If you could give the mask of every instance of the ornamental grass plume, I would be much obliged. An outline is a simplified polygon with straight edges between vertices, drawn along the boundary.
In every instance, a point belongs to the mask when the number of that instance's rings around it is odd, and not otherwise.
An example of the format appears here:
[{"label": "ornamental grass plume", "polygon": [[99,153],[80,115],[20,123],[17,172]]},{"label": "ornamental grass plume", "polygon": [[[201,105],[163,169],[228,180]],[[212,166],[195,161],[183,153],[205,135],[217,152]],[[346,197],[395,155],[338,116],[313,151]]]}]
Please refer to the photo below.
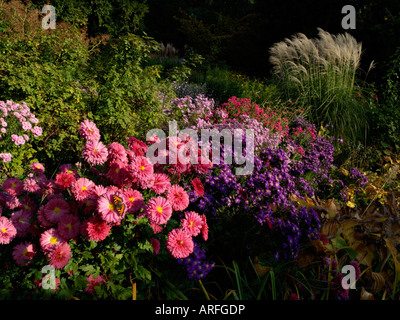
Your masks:
[{"label": "ornamental grass plume", "polygon": [[280,86],[287,98],[296,98],[301,105],[311,106],[308,115],[318,127],[322,124],[332,124],[335,137],[347,138],[354,142],[358,139],[362,139],[368,127],[368,122],[365,105],[356,99],[357,92],[362,92],[363,88],[357,78],[359,70],[362,51],[362,46],[349,33],[334,35],[318,28],[318,39],[310,39],[300,33],[275,44],[269,50],[271,63],[273,67],[273,71],[279,82]]}]

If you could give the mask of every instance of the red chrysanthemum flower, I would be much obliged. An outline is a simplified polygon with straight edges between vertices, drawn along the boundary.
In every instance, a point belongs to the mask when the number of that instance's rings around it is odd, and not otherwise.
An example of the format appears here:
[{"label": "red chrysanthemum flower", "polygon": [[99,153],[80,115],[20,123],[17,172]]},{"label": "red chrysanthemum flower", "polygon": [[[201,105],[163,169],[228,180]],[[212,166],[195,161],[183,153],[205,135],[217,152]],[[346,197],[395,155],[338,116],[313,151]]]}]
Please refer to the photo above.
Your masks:
[{"label": "red chrysanthemum flower", "polygon": [[99,217],[97,216],[93,216],[87,223],[87,228],[86,226],[87,234],[89,240],[97,241],[101,241],[105,239],[109,234],[112,227]]},{"label": "red chrysanthemum flower", "polygon": [[167,194],[167,198],[170,203],[171,203],[173,210],[177,211],[181,211],[186,209],[188,207],[189,203],[189,196],[185,190],[181,186],[177,185],[173,185],[168,189]]},{"label": "red chrysanthemum flower", "polygon": [[195,192],[198,195],[196,196],[203,197],[204,195],[204,187],[200,179],[196,177],[196,178],[193,179],[191,183],[194,188]]},{"label": "red chrysanthemum flower", "polygon": [[169,234],[166,242],[167,248],[171,255],[175,258],[185,258],[189,256],[193,251],[194,245],[191,234],[187,231],[182,229],[173,229]]},{"label": "red chrysanthemum flower", "polygon": [[49,259],[50,257],[50,263],[54,268],[59,269],[63,268],[69,261],[71,257],[71,249],[67,242],[61,243],[56,245],[54,249],[51,253]]}]

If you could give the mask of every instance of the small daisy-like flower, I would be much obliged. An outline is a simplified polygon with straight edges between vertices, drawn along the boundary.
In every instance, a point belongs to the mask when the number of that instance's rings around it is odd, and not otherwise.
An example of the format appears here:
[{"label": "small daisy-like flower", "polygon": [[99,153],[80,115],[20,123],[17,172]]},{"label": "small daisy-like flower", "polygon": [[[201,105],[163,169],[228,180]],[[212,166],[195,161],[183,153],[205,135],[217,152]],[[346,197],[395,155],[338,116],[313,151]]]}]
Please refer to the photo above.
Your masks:
[{"label": "small daisy-like flower", "polygon": [[112,143],[108,145],[108,156],[107,161],[111,162],[110,163],[117,160],[123,163],[127,163],[128,161],[128,159],[126,151],[124,147],[124,146],[117,142],[112,142]]},{"label": "small daisy-like flower", "polygon": [[45,172],[45,169],[43,165],[37,162],[35,162],[31,164],[31,168],[32,168],[35,174],[40,174]]},{"label": "small daisy-like flower", "polygon": [[7,244],[11,242],[15,237],[17,233],[17,230],[9,219],[1,215],[0,220],[0,244]]},{"label": "small daisy-like flower", "polygon": [[65,214],[68,214],[70,209],[68,204],[65,200],[57,198],[51,200],[45,205],[44,210],[44,214],[47,220],[52,223],[58,223],[62,218]]},{"label": "small daisy-like flower", "polygon": [[20,179],[14,178],[9,178],[5,180],[2,186],[3,191],[7,192],[9,195],[13,196],[17,196],[21,194],[24,191],[23,184]]},{"label": "small daisy-like flower", "polygon": [[154,182],[151,188],[151,190],[158,194],[161,194],[165,192],[171,185],[169,177],[165,174],[161,173],[156,173],[158,174],[154,174]]},{"label": "small daisy-like flower", "polygon": [[79,218],[75,215],[71,214],[65,214],[60,220],[58,224],[57,230],[62,237],[67,240],[73,238],[77,237],[79,235],[80,227],[80,222]]},{"label": "small daisy-like flower", "polygon": [[183,229],[189,231],[189,232],[192,236],[196,236],[201,232],[203,225],[203,220],[198,213],[191,211],[193,212],[186,212],[185,215],[185,219],[182,220],[182,225]]},{"label": "small daisy-like flower", "polygon": [[55,228],[51,228],[42,233],[40,237],[40,244],[43,251],[47,254],[54,250],[54,249],[57,244],[67,242],[62,238],[59,233]]},{"label": "small daisy-like flower", "polygon": [[117,210],[116,206],[114,202],[114,195],[115,193],[111,191],[108,191],[102,195],[98,200],[98,205],[97,209],[100,214],[102,219],[108,223],[113,224],[119,224],[120,222],[123,218],[125,213],[122,215],[119,214]]},{"label": "small daisy-like flower", "polygon": [[173,185],[168,189],[167,194],[167,198],[170,203],[171,203],[173,210],[177,211],[181,211],[187,208],[189,204],[189,196],[187,193],[181,186],[177,185]]},{"label": "small daisy-like flower", "polygon": [[105,239],[109,234],[111,229],[111,226],[109,225],[99,217],[98,216],[94,216],[87,222],[87,226],[86,229],[89,240],[96,241],[101,241]]},{"label": "small daisy-like flower", "polygon": [[79,130],[80,133],[85,140],[90,141],[99,141],[100,139],[100,133],[95,123],[88,120],[84,120],[81,124]]},{"label": "small daisy-like flower", "polygon": [[50,259],[50,263],[54,268],[59,269],[63,268],[69,261],[71,257],[71,249],[67,242],[63,243],[60,243],[56,245],[54,249],[51,253],[49,257]]},{"label": "small daisy-like flower", "polygon": [[13,249],[12,255],[14,259],[19,266],[26,266],[29,264],[36,253],[36,250],[34,245],[28,242],[24,242],[15,246]]},{"label": "small daisy-like flower", "polygon": [[191,234],[187,231],[183,229],[173,229],[168,235],[167,242],[166,240],[167,249],[172,256],[177,259],[181,258],[185,258],[189,256],[193,251],[194,245]]},{"label": "small daisy-like flower", "polygon": [[172,209],[171,205],[168,200],[162,197],[157,197],[149,200],[147,206],[147,212],[151,221],[155,222],[157,224],[163,224],[167,223],[170,218],[172,214]]},{"label": "small daisy-like flower", "polygon": [[145,203],[143,199],[143,195],[137,190],[136,190],[129,189],[124,191],[123,196],[125,200],[125,202],[127,206],[127,212],[128,214],[132,214],[138,211],[143,208],[145,208]]},{"label": "small daisy-like flower", "polygon": [[56,175],[55,183],[63,190],[68,188],[72,186],[72,185],[75,181],[76,180],[74,174],[67,171],[65,172],[61,172]]},{"label": "small daisy-like flower", "polygon": [[10,218],[11,221],[19,233],[20,232],[24,232],[28,230],[31,225],[30,219],[33,217],[33,214],[30,212],[22,210],[18,210],[18,211],[13,212]]}]

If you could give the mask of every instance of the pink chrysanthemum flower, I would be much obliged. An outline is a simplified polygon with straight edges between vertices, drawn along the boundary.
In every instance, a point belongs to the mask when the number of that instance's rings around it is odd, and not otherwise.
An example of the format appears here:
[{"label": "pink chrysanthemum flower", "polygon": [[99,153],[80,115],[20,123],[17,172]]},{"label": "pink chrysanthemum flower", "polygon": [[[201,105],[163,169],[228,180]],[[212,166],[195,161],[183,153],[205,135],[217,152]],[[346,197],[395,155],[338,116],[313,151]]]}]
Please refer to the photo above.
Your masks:
[{"label": "pink chrysanthemum flower", "polygon": [[109,171],[108,169],[107,175],[110,179],[113,184],[119,185],[123,183],[124,178],[127,174],[125,167],[127,165],[123,162],[118,160],[114,160],[109,166]]},{"label": "pink chrysanthemum flower", "polygon": [[40,191],[40,187],[37,182],[36,179],[28,177],[28,178],[25,179],[23,184],[24,186],[24,190],[31,193],[36,193]]},{"label": "pink chrysanthemum flower", "polygon": [[145,143],[141,141],[134,137],[127,137],[128,146],[131,151],[133,151],[136,156],[143,156],[146,154],[148,147]]},{"label": "pink chrysanthemum flower", "polygon": [[17,229],[18,233],[22,233],[28,230],[31,225],[30,219],[33,217],[33,213],[22,210],[18,210],[18,211],[13,212],[10,218],[11,221],[15,228]]},{"label": "pink chrysanthemum flower", "polygon": [[7,195],[6,198],[5,206],[9,209],[12,210],[17,209],[21,207],[21,204],[18,197],[17,196],[13,196]]},{"label": "pink chrysanthemum flower", "polygon": [[24,242],[15,246],[13,249],[12,255],[18,266],[25,266],[29,265],[29,264],[36,253],[36,250],[34,245],[28,242]]},{"label": "pink chrysanthemum flower", "polygon": [[149,200],[147,206],[147,212],[149,217],[151,221],[155,222],[157,224],[163,224],[167,223],[170,218],[172,214],[172,209],[171,205],[168,200],[162,197],[157,197]]},{"label": "pink chrysanthemum flower", "polygon": [[189,231],[189,232],[192,236],[196,236],[201,232],[203,225],[203,220],[198,213],[191,211],[193,212],[186,212],[185,215],[185,219],[182,220],[182,225],[183,229]]},{"label": "pink chrysanthemum flower", "polygon": [[154,238],[153,237],[150,241],[155,254],[157,255],[159,253],[160,249],[160,244],[159,240],[158,240]]},{"label": "pink chrysanthemum flower", "polygon": [[64,215],[69,213],[70,209],[68,204],[65,200],[58,198],[54,198],[47,203],[44,208],[44,212],[46,219],[52,223],[57,223],[61,220]]},{"label": "pink chrysanthemum flower", "polygon": [[171,185],[169,177],[165,174],[161,173],[156,173],[158,174],[154,174],[154,182],[152,188],[151,186],[151,190],[158,194],[161,194],[165,192]]},{"label": "pink chrysanthemum flower", "polygon": [[85,140],[90,141],[99,141],[100,139],[100,133],[95,123],[88,120],[84,120],[81,124],[79,130],[80,133]]},{"label": "pink chrysanthemum flower", "polygon": [[61,243],[56,245],[54,249],[51,253],[49,257],[50,259],[50,263],[54,268],[59,269],[63,268],[69,261],[71,257],[71,249],[68,243]]},{"label": "pink chrysanthemum flower", "polygon": [[119,224],[120,222],[123,218],[125,214],[125,211],[122,216],[118,212],[116,207],[114,203],[114,196],[115,192],[108,191],[102,195],[98,200],[98,206],[97,208],[103,220],[113,225],[114,224]]},{"label": "pink chrysanthemum flower", "polygon": [[133,177],[143,181],[146,180],[152,176],[153,176],[154,170],[153,166],[147,158],[142,156],[137,156],[136,158],[132,160],[131,164],[129,165],[128,170]]},{"label": "pink chrysanthemum flower", "polygon": [[91,191],[93,195],[98,197],[98,198],[106,192],[107,190],[104,186],[100,185],[98,185],[94,186],[91,190]]},{"label": "pink chrysanthemum flower", "polygon": [[80,222],[79,218],[75,215],[71,214],[65,214],[60,220],[58,224],[57,230],[62,237],[66,240],[77,237],[79,235],[80,229]]},{"label": "pink chrysanthemum flower", "polygon": [[46,228],[50,227],[55,224],[51,222],[46,218],[44,211],[45,206],[44,205],[40,207],[37,213],[37,217],[40,224],[40,226]]},{"label": "pink chrysanthemum flower", "polygon": [[45,172],[45,169],[43,165],[37,162],[31,164],[31,168],[32,168],[35,174],[40,174]]},{"label": "pink chrysanthemum flower", "polygon": [[71,189],[71,190],[74,196],[77,201],[82,201],[84,200],[91,195],[92,191],[92,189],[95,186],[94,182],[86,178],[79,178],[72,184]]},{"label": "pink chrysanthemum flower", "polygon": [[124,191],[123,196],[124,197],[127,208],[127,212],[128,214],[132,214],[140,210],[140,209],[145,207],[145,203],[143,199],[143,195],[137,190],[128,189]]},{"label": "pink chrysanthemum flower", "polygon": [[88,141],[85,146],[82,152],[83,157],[89,164],[94,165],[100,165],[104,164],[107,160],[108,155],[108,151],[107,149],[102,142],[98,141]]},{"label": "pink chrysanthemum flower", "polygon": [[195,192],[198,195],[196,196],[203,197],[204,195],[204,187],[200,179],[196,177],[191,182],[191,183],[194,188]]},{"label": "pink chrysanthemum flower", "polygon": [[100,285],[102,284],[106,284],[106,282],[103,276],[99,275],[95,278],[91,275],[86,279],[88,282],[87,287],[83,290],[86,292],[90,294],[96,294],[95,287]]},{"label": "pink chrysanthemum flower", "polygon": [[126,151],[124,147],[124,146],[117,142],[112,142],[112,143],[108,145],[108,157],[107,161],[111,163],[112,162],[117,160],[121,162],[126,164],[128,161],[128,159]]},{"label": "pink chrysanthemum flower", "polygon": [[74,174],[67,171],[63,172],[61,172],[56,175],[55,183],[56,183],[61,190],[67,189],[68,188],[72,186],[72,185],[75,181],[76,180]]},{"label": "pink chrysanthemum flower", "polygon": [[89,240],[96,241],[101,241],[105,239],[109,234],[111,229],[111,226],[104,221],[99,217],[97,216],[93,216],[87,223],[87,228],[86,226],[87,234]]},{"label": "pink chrysanthemum flower", "polygon": [[54,249],[57,244],[66,242],[67,241],[63,238],[62,238],[58,231],[54,228],[51,228],[42,233],[40,237],[40,244],[43,251],[47,254],[54,250]]},{"label": "pink chrysanthemum flower", "polygon": [[186,209],[188,207],[189,203],[189,196],[185,190],[181,186],[177,185],[173,185],[168,189],[167,194],[167,198],[170,203],[171,203],[173,210],[177,211],[181,211]]},{"label": "pink chrysanthemum flower", "polygon": [[9,219],[1,215],[0,220],[0,244],[7,244],[11,242],[15,237],[17,233],[16,229]]},{"label": "pink chrysanthemum flower", "polygon": [[192,237],[188,231],[181,229],[173,229],[169,234],[166,242],[167,248],[170,254],[175,258],[185,258],[189,256],[193,251],[194,245]]},{"label": "pink chrysanthemum flower", "polygon": [[153,230],[153,233],[156,234],[160,233],[164,228],[164,227],[159,225],[152,221],[150,222],[150,226]]},{"label": "pink chrysanthemum flower", "polygon": [[208,232],[209,230],[206,217],[205,215],[201,215],[201,217],[203,221],[203,222],[201,230],[203,239],[206,241],[208,240]]},{"label": "pink chrysanthemum flower", "polygon": [[13,196],[17,196],[21,194],[24,191],[23,184],[19,179],[15,178],[9,178],[5,180],[2,186],[3,191],[7,192],[9,195]]}]

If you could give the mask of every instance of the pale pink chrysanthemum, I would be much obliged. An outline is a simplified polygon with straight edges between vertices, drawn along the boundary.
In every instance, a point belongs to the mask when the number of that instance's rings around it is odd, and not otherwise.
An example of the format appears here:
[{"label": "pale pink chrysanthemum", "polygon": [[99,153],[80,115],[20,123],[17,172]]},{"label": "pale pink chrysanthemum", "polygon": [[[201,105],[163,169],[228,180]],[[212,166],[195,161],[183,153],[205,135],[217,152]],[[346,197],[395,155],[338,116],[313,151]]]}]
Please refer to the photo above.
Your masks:
[{"label": "pale pink chrysanthemum", "polygon": [[12,213],[10,219],[15,228],[17,229],[18,233],[27,231],[31,225],[30,219],[33,217],[33,213],[22,210],[19,210]]},{"label": "pale pink chrysanthemum", "polygon": [[126,189],[128,190],[124,190],[123,195],[127,208],[127,212],[128,214],[132,214],[136,212],[145,207],[145,203],[143,199],[143,195],[138,190]]},{"label": "pale pink chrysanthemum", "polygon": [[101,185],[98,185],[94,186],[91,190],[91,191],[93,195],[99,197],[104,194],[107,190],[104,186]]},{"label": "pale pink chrysanthemum", "polygon": [[183,229],[173,229],[168,235],[167,242],[166,240],[167,249],[171,255],[175,258],[185,258],[189,256],[193,251],[194,245],[191,234],[187,231]]},{"label": "pale pink chrysanthemum", "polygon": [[186,209],[188,207],[189,203],[189,196],[185,190],[181,186],[177,185],[173,185],[168,189],[167,194],[167,198],[170,203],[171,203],[173,210],[177,211],[181,211]]},{"label": "pale pink chrysanthemum", "polygon": [[203,225],[203,220],[198,213],[197,213],[193,211],[191,212],[186,212],[185,215],[185,219],[182,220],[182,225],[183,229],[187,230],[192,236],[196,236],[201,232]]},{"label": "pale pink chrysanthemum", "polygon": [[77,237],[79,235],[80,227],[80,222],[79,218],[75,215],[71,214],[67,214],[62,217],[58,223],[58,225],[57,230],[62,237],[66,240]]},{"label": "pale pink chrysanthemum", "polygon": [[51,222],[52,223],[58,223],[64,215],[69,213],[70,210],[69,205],[64,199],[56,198],[54,198],[47,203],[44,208],[44,214],[47,220]]},{"label": "pale pink chrysanthemum", "polygon": [[72,184],[71,189],[71,190],[74,196],[77,201],[82,201],[84,200],[91,195],[92,191],[92,189],[95,186],[94,182],[86,178],[79,178]]},{"label": "pale pink chrysanthemum", "polygon": [[154,176],[155,179],[153,185],[151,188],[151,190],[158,194],[161,194],[165,192],[171,185],[169,177],[165,174],[161,173],[154,174]]},{"label": "pale pink chrysanthemum", "polygon": [[21,194],[24,191],[23,184],[20,179],[14,178],[9,178],[5,180],[2,186],[3,191],[7,192],[9,195],[13,196],[17,196]]},{"label": "pale pink chrysanthemum", "polygon": [[52,228],[43,232],[40,237],[40,244],[43,251],[43,252],[47,254],[54,250],[54,249],[57,244],[66,242],[67,241],[63,238],[62,238],[58,231],[54,228]]},{"label": "pale pink chrysanthemum", "polygon": [[114,203],[114,196],[115,192],[108,191],[102,195],[98,200],[98,204],[97,209],[101,216],[104,221],[113,225],[114,224],[119,224],[120,222],[123,218],[125,214],[125,211],[122,216],[118,212],[116,207]]},{"label": "pale pink chrysanthemum", "polygon": [[88,141],[99,141],[101,136],[100,135],[99,129],[97,127],[95,123],[88,120],[84,120],[80,125],[79,131],[83,138]]},{"label": "pale pink chrysanthemum", "polygon": [[209,228],[207,222],[206,215],[201,215],[202,221],[203,219],[203,224],[201,230],[203,239],[206,241],[208,240],[208,234]]},{"label": "pale pink chrysanthemum", "polygon": [[138,181],[137,182],[141,189],[142,188],[143,190],[147,189],[150,189],[154,184],[155,179],[154,176],[155,175],[151,175],[144,179],[138,179]]},{"label": "pale pink chrysanthemum", "polygon": [[73,173],[71,173],[67,171],[63,172],[61,172],[56,175],[55,182],[60,189],[63,190],[68,188],[72,186],[76,179]]},{"label": "pale pink chrysanthemum", "polygon": [[0,220],[0,244],[7,244],[11,242],[15,237],[17,233],[17,230],[9,219],[1,215]]},{"label": "pale pink chrysanthemum", "polygon": [[96,241],[101,241],[105,239],[109,234],[111,229],[111,226],[104,221],[98,216],[94,216],[87,222],[87,226],[86,229],[89,240]]},{"label": "pale pink chrysanthemum", "polygon": [[40,174],[45,172],[45,169],[43,165],[37,162],[35,162],[31,164],[31,168],[32,168],[35,174]]},{"label": "pale pink chrysanthemum", "polygon": [[82,152],[83,157],[85,161],[92,165],[100,165],[104,164],[107,160],[108,155],[108,151],[107,149],[102,142],[98,141],[88,141],[85,146]]},{"label": "pale pink chrysanthemum", "polygon": [[100,275],[94,278],[93,277],[91,274],[86,280],[87,281],[88,281],[87,287],[83,290],[86,292],[90,294],[95,294],[96,292],[95,287],[100,285],[102,284],[106,284],[106,281],[104,277]]},{"label": "pale pink chrysanthemum", "polygon": [[147,206],[147,213],[151,221],[155,222],[157,224],[163,224],[167,223],[170,218],[172,214],[172,207],[168,200],[162,197],[156,197],[149,200]]},{"label": "pale pink chrysanthemum", "polygon": [[124,146],[117,142],[112,142],[112,143],[108,145],[108,156],[107,161],[111,163],[112,162],[117,160],[121,162],[126,164],[128,161],[128,159],[126,151],[124,147]]},{"label": "pale pink chrysanthemum", "polygon": [[160,244],[159,240],[158,240],[154,238],[153,237],[150,241],[155,254],[158,255],[158,254],[160,250]]},{"label": "pale pink chrysanthemum", "polygon": [[24,190],[31,193],[36,193],[40,191],[40,187],[37,182],[36,179],[28,177],[28,178],[25,179],[23,184],[24,186]]},{"label": "pale pink chrysanthemum", "polygon": [[18,266],[25,266],[29,265],[32,259],[36,253],[36,250],[34,245],[28,242],[22,242],[14,247],[13,250],[12,255]]},{"label": "pale pink chrysanthemum", "polygon": [[60,269],[64,267],[69,261],[71,257],[71,249],[67,242],[63,243],[60,243],[55,246],[54,250],[50,253],[49,257],[50,261],[50,265],[51,265],[56,269]]}]

